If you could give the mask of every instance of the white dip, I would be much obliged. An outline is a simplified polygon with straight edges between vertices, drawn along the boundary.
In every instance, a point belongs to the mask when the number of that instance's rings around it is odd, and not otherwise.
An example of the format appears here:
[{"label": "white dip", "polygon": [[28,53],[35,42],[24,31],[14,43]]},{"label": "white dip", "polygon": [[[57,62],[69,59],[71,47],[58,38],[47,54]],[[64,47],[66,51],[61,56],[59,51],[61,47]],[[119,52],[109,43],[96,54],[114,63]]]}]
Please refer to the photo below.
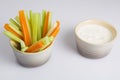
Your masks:
[{"label": "white dip", "polygon": [[88,25],[80,26],[78,30],[77,29],[77,34],[79,37],[80,38],[85,41],[89,43],[96,44],[103,44],[110,41],[110,39],[111,41],[113,37],[111,31],[107,28],[103,26],[95,24],[90,24]]}]

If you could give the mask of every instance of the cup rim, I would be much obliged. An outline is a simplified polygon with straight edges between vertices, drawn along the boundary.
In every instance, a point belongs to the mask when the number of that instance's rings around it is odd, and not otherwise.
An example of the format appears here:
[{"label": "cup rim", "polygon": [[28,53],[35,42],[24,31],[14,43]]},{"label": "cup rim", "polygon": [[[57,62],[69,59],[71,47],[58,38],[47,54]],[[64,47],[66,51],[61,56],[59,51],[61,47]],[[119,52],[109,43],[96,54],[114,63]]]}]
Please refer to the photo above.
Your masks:
[{"label": "cup rim", "polygon": [[[103,45],[101,46],[106,45],[113,42],[116,38],[117,36],[117,31],[114,26],[105,21],[96,19],[90,19],[82,21],[75,26],[74,31],[74,32],[78,39],[88,44],[96,46],[100,46]],[[114,32],[115,36],[114,34],[113,39],[103,44],[96,44],[88,42],[80,38],[77,33],[77,28],[81,26],[78,25],[82,24],[80,25],[87,23],[89,24],[91,22],[93,24],[106,25],[108,25],[106,27],[113,28],[111,29],[115,31]],[[104,27],[106,26],[102,26]]]},{"label": "cup rim", "polygon": [[13,42],[16,42],[12,40],[8,41],[10,42],[10,45],[13,49],[14,50],[20,53],[28,55],[32,55],[39,54],[43,53],[53,46],[54,41],[46,48],[44,50],[36,52],[24,52],[19,50],[13,46]]}]

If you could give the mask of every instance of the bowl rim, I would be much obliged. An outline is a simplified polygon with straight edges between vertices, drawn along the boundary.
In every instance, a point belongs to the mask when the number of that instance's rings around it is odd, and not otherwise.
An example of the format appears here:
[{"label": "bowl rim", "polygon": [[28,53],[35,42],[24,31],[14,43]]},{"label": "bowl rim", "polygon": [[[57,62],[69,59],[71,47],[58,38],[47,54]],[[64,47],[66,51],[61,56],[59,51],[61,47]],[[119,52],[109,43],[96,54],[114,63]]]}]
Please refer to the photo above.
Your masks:
[{"label": "bowl rim", "polygon": [[[75,26],[74,31],[76,37],[83,42],[88,43],[86,44],[97,46],[101,46],[106,45],[113,42],[116,38],[118,34],[116,28],[112,25],[105,21],[96,19],[87,19],[89,20],[85,20],[80,22]],[[108,25],[106,26],[102,26],[104,27],[108,27],[112,29],[113,30],[114,30],[115,37],[114,35],[113,38],[113,39],[105,43],[101,44],[96,44],[88,42],[84,40],[79,37],[77,32],[77,28],[81,26],[78,26],[86,23],[87,24],[88,23],[89,25],[91,21],[92,24],[104,25]]]},{"label": "bowl rim", "polygon": [[39,54],[46,52],[47,50],[53,46],[54,42],[54,41],[46,48],[43,50],[36,52],[24,52],[19,50],[13,46],[13,42],[16,42],[12,40],[9,41],[11,48],[12,46],[13,50],[17,51],[16,52],[28,55],[32,55]]}]

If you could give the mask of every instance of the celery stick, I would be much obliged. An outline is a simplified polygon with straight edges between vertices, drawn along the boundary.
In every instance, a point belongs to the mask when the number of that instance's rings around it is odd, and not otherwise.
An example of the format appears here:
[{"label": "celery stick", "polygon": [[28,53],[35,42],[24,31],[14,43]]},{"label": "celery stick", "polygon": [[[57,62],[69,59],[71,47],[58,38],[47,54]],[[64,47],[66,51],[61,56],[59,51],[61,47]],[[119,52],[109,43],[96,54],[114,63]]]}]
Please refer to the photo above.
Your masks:
[{"label": "celery stick", "polygon": [[51,36],[50,38],[49,36],[49,40],[51,43],[54,39],[55,38]]},{"label": "celery stick", "polygon": [[42,44],[48,44],[49,43],[49,39],[48,36],[45,37],[40,40],[44,43]]},{"label": "celery stick", "polygon": [[38,29],[37,34],[37,40],[40,40],[41,38],[41,15],[42,14],[38,13],[38,27],[37,31]]},{"label": "celery stick", "polygon": [[20,24],[11,18],[9,19],[10,23],[11,23],[15,25],[20,29],[21,29]]},{"label": "celery stick", "polygon": [[11,23],[8,24],[18,30],[20,30],[15,24]]},{"label": "celery stick", "polygon": [[32,30],[32,24],[33,20],[32,22],[33,13],[31,9],[29,12],[30,18],[30,24]]},{"label": "celery stick", "polygon": [[31,9],[29,12],[30,18],[30,22],[31,34],[31,40],[33,44],[33,35],[34,37],[33,32],[33,13]]},{"label": "celery stick", "polygon": [[20,43],[22,45],[21,48],[22,48],[26,47],[25,43],[23,43],[25,42],[21,40]]},{"label": "celery stick", "polygon": [[14,18],[20,25],[20,21],[19,16],[17,16]]},{"label": "celery stick", "polygon": [[23,36],[22,32],[14,27],[13,25],[9,24],[10,29],[11,28],[17,33],[22,36]]},{"label": "celery stick", "polygon": [[38,17],[37,13],[35,13],[33,14],[33,18],[32,22],[33,20],[32,29],[32,41],[33,43],[37,42],[37,29],[38,25],[37,27],[38,23]]},{"label": "celery stick", "polygon": [[43,33],[43,29],[45,21],[46,13],[46,11],[44,9],[42,12],[42,20],[41,25],[42,23],[41,33]]},{"label": "celery stick", "polygon": [[50,46],[50,41],[47,45],[46,43],[41,49],[40,47],[40,51],[44,50],[49,44]]},{"label": "celery stick", "polygon": [[52,13],[50,12],[49,20],[47,21],[49,21],[48,24],[48,32],[52,27]]},{"label": "celery stick", "polygon": [[29,16],[27,11],[26,10],[25,14],[28,26],[30,26],[28,28],[30,35],[31,38],[31,29]]},{"label": "celery stick", "polygon": [[20,28],[21,30],[21,26],[19,16],[16,16],[14,19],[16,20],[17,24]]},{"label": "celery stick", "polygon": [[4,31],[6,32],[2,32],[11,39],[15,41],[20,43],[21,39],[20,39],[10,32],[8,31]]},{"label": "celery stick", "polygon": [[8,31],[4,31],[6,32],[2,32],[11,39],[19,43],[20,43],[21,47],[21,50],[24,51],[26,51],[24,50],[28,47],[26,47],[24,41],[20,39],[10,32]]},{"label": "celery stick", "polygon": [[32,19],[32,14],[33,14],[32,10],[29,11],[30,19],[30,24]]},{"label": "celery stick", "polygon": [[21,51],[25,52],[28,48],[29,47],[23,47],[25,48],[21,48]]},{"label": "celery stick", "polygon": [[20,43],[21,47],[21,51],[24,51],[22,52],[26,51],[28,47],[27,48],[24,42],[24,41],[21,40]]},{"label": "celery stick", "polygon": [[44,45],[41,49],[40,47],[40,51],[44,49],[49,45],[51,44],[52,41],[53,43],[54,38],[52,37],[45,37],[43,42],[44,44]]}]

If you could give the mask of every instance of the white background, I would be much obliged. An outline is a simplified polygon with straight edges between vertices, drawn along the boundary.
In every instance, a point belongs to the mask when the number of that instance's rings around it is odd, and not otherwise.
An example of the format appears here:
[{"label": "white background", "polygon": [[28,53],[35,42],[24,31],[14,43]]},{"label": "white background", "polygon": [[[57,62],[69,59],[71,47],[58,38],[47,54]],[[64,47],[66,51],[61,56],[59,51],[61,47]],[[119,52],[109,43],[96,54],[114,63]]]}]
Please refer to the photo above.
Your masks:
[{"label": "white background", "polygon": [[[119,53],[120,47],[120,39],[119,35],[120,27],[120,1],[118,0],[0,0],[0,80],[120,80],[120,51]],[[48,62],[42,66],[33,68],[27,68],[22,66],[17,63],[14,55],[9,45],[9,39],[5,36],[2,33],[4,29],[3,30],[3,25],[8,22],[9,18],[13,18],[18,14],[18,10],[21,10],[19,9],[30,10],[34,10],[32,11],[40,12],[44,9],[53,12],[53,20],[60,20],[61,24],[61,29],[60,33],[57,37],[55,42],[53,51],[52,56]],[[98,19],[106,21],[115,26],[118,32],[118,36],[111,52],[109,55],[101,59],[89,59],[84,57],[79,54],[76,48],[74,37],[74,29],[75,25],[79,23],[81,21],[86,20],[89,19]]]}]

